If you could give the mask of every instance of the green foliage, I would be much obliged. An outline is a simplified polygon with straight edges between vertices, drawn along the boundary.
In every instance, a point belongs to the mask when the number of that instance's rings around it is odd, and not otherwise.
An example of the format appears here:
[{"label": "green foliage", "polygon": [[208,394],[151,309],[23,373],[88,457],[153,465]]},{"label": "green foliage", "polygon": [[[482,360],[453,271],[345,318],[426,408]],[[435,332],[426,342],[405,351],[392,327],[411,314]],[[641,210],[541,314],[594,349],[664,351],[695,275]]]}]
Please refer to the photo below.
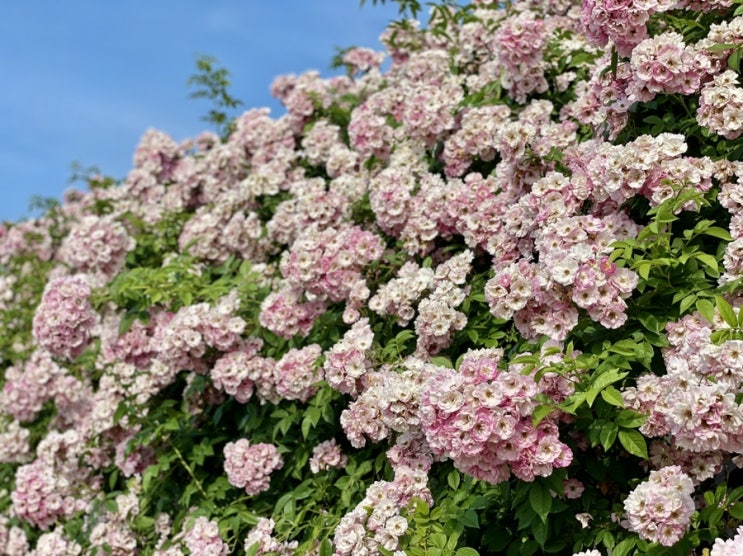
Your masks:
[{"label": "green foliage", "polygon": [[238,107],[243,103],[231,95],[227,90],[231,84],[229,70],[218,66],[218,61],[215,57],[204,55],[199,55],[196,61],[197,73],[193,74],[187,81],[188,87],[195,87],[194,91],[190,94],[190,98],[205,98],[211,101],[213,105],[208,114],[202,118],[216,127],[220,135],[225,139],[231,131],[231,117],[227,111]]}]

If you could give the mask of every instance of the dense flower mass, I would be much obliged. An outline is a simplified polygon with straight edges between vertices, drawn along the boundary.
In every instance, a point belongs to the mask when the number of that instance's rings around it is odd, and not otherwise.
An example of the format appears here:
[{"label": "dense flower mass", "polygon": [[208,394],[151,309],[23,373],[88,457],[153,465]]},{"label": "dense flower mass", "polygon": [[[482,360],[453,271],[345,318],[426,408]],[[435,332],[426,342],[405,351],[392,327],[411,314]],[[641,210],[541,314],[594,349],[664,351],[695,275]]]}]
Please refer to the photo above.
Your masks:
[{"label": "dense flower mass", "polygon": [[743,461],[743,96],[740,76],[743,18],[733,0],[475,0],[468,6],[432,5],[428,22],[417,21],[418,2],[397,1],[407,19],[393,23],[382,34],[383,53],[359,46],[339,52],[334,62],[346,73],[325,79],[316,71],[277,77],[270,90],[286,110],[251,109],[231,120],[227,73],[202,58],[194,84],[208,88],[218,103],[209,116],[219,129],[179,143],[162,131],[147,130],[135,151],[132,170],[121,182],[96,174],[41,217],[0,227],[0,553],[182,556],[200,554],[363,555],[490,554],[688,554],[740,554],[743,493],[736,486]]},{"label": "dense flower mass", "polygon": [[247,494],[256,495],[270,488],[270,476],[272,472],[283,468],[283,461],[275,446],[267,443],[252,444],[246,439],[241,439],[235,442],[230,442],[225,445],[224,450],[225,459],[224,468],[231,485],[240,488],[244,488]]},{"label": "dense flower mass", "polygon": [[66,359],[75,359],[85,350],[91,338],[92,330],[96,322],[96,317],[88,301],[91,291],[84,276],[63,277],[52,280],[46,287],[40,304],[35,313],[33,323],[33,333],[39,344],[55,356]]},{"label": "dense flower mass", "polygon": [[543,420],[535,428],[531,417],[536,405],[534,399],[540,388],[532,377],[522,375],[516,369],[505,372],[498,369],[503,353],[499,350],[467,353],[458,372],[442,370],[426,382],[422,395],[420,414],[427,441],[435,454],[449,456],[458,468],[475,477],[495,484],[507,480],[512,473],[524,481],[532,481],[537,476],[549,476],[554,469],[569,465],[573,457],[569,447],[560,441],[557,424],[548,419]]},{"label": "dense flower mass", "polygon": [[678,466],[669,466],[657,471],[651,471],[649,479],[636,487],[625,500],[624,505],[630,530],[638,532],[641,538],[669,546],[675,544],[688,529],[694,506],[692,498],[693,487],[691,479],[683,473]]}]

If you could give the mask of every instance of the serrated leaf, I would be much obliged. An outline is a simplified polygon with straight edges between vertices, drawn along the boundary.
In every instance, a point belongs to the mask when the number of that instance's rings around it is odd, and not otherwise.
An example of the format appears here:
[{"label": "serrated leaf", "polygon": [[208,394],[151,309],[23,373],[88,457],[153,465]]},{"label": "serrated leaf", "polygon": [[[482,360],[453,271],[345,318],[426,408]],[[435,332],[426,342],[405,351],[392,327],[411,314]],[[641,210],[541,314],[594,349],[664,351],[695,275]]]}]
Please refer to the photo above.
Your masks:
[{"label": "serrated leaf", "polygon": [[620,443],[628,453],[644,459],[648,459],[648,454],[646,441],[642,434],[635,430],[620,430],[618,434]]},{"label": "serrated leaf", "polygon": [[452,490],[456,490],[459,486],[461,480],[459,472],[453,469],[447,476],[447,482],[449,486]]}]

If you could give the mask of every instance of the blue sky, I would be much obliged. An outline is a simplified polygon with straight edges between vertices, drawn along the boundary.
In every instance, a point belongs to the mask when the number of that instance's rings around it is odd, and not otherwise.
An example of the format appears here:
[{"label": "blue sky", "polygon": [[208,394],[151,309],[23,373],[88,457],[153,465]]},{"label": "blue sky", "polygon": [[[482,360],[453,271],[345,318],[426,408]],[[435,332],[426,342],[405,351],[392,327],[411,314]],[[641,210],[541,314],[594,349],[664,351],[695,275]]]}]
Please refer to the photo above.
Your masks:
[{"label": "blue sky", "polygon": [[71,164],[96,165],[106,174],[122,179],[128,171],[136,144],[145,130],[152,127],[165,131],[178,140],[196,135],[210,125],[200,119],[210,109],[209,101],[189,99],[186,81],[194,71],[197,54],[215,56],[232,74],[231,94],[244,102],[241,109],[268,106],[276,116],[283,111],[269,93],[270,82],[279,75],[315,69],[327,76],[335,47],[364,46],[381,49],[378,38],[388,22],[398,16],[395,2],[374,6],[370,0],[361,8],[358,0],[131,0],[114,2],[103,0],[72,0],[60,1],[6,2],[0,22],[1,81],[0,100],[0,220],[16,220],[29,215],[28,206],[31,195],[59,198],[70,185]]}]

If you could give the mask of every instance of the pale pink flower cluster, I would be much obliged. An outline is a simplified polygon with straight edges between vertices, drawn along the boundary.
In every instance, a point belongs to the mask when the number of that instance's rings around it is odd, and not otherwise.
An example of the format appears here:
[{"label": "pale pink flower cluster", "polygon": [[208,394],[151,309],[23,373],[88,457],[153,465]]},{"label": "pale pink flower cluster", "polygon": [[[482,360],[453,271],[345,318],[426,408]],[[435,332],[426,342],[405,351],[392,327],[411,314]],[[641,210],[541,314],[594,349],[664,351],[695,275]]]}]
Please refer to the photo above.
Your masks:
[{"label": "pale pink flower cluster", "polygon": [[675,8],[679,0],[584,0],[582,7],[582,25],[586,36],[599,46],[604,47],[610,41],[616,46],[620,56],[628,56],[636,45],[646,38],[648,33],[646,25],[650,17],[654,13],[667,11]]},{"label": "pale pink flower cluster", "polygon": [[383,52],[378,52],[368,48],[360,47],[355,47],[347,51],[342,58],[343,63],[351,66],[355,72],[366,72],[373,68],[379,68],[387,55]]},{"label": "pale pink flower cluster", "polygon": [[624,524],[629,530],[637,532],[642,539],[660,543],[665,546],[672,546],[685,534],[689,527],[694,508],[692,496],[694,489],[691,479],[677,466],[669,466],[656,471],[651,471],[648,479],[637,486],[623,502],[627,520]]},{"label": "pale pink flower cluster", "polygon": [[261,357],[257,355],[262,345],[262,340],[251,338],[242,345],[240,349],[228,353],[216,361],[209,373],[215,387],[234,397],[239,403],[247,403],[255,390],[262,404],[266,401],[277,401],[277,396],[275,390],[275,362],[271,359]]},{"label": "pale pink flower cluster", "polygon": [[334,556],[372,556],[380,553],[378,549],[380,547],[393,552],[399,548],[399,538],[408,530],[408,522],[406,518],[400,515],[400,505],[399,494],[396,483],[392,482],[379,481],[374,483],[367,489],[365,497],[352,511],[343,516],[335,531],[333,542],[335,549]]},{"label": "pale pink flower cluster", "polygon": [[636,387],[626,388],[623,395],[627,406],[649,416],[640,429],[647,437],[671,435],[676,446],[689,451],[703,453],[720,450],[737,453],[743,451],[743,435],[740,430],[743,423],[739,403],[735,400],[743,382],[743,341],[731,340],[715,346],[710,339],[712,331],[728,327],[717,315],[714,323],[710,323],[698,313],[693,313],[667,326],[671,347],[663,350],[667,374],[661,377],[650,374],[638,378]]},{"label": "pale pink flower cluster", "polygon": [[491,161],[495,156],[496,152],[494,145],[500,127],[510,120],[511,111],[506,105],[479,106],[462,111],[459,128],[447,138],[441,157],[445,164],[446,175],[452,177],[463,175],[475,157],[485,161]]},{"label": "pale pink flower cluster", "polygon": [[430,506],[433,506],[434,502],[432,495],[428,486],[429,472],[434,461],[438,460],[431,451],[423,433],[419,429],[402,433],[396,437],[394,446],[387,451],[387,457],[394,471],[394,483],[397,491],[398,501],[401,506],[406,505],[414,498],[420,499]]},{"label": "pale pink flower cluster", "polygon": [[28,552],[28,556],[76,556],[82,553],[82,547],[76,542],[68,538],[59,530],[55,529],[54,531],[42,534],[37,541],[34,550]]},{"label": "pale pink flower cluster", "polygon": [[732,216],[729,228],[732,239],[726,246],[723,261],[725,271],[719,280],[720,284],[724,284],[733,280],[743,273],[743,190],[739,184],[743,183],[743,163],[731,163],[729,168],[722,168],[719,177],[721,185],[718,197],[720,204],[728,210]]},{"label": "pale pink flower cluster", "polygon": [[432,287],[435,273],[433,269],[418,266],[414,261],[407,261],[398,271],[394,278],[381,285],[370,299],[368,305],[371,310],[382,316],[393,315],[397,317],[397,323],[405,328],[416,314],[413,306],[422,296],[424,292]]},{"label": "pale pink flower cluster", "polygon": [[360,382],[365,375],[372,370],[372,362],[369,357],[374,338],[374,334],[370,327],[368,318],[361,318],[343,335],[345,336],[325,352],[325,360],[323,364],[325,379],[332,388],[340,392],[356,397],[362,388]]},{"label": "pale pink flower cluster", "polygon": [[6,528],[7,518],[0,518],[0,550],[8,556],[27,556],[29,551],[29,543],[25,532],[20,526],[14,525]]},{"label": "pale pink flower cluster", "polygon": [[658,93],[677,93],[688,95],[697,92],[710,69],[709,59],[694,48],[685,44],[683,37],[675,32],[666,32],[642,41],[632,51],[630,62],[637,89],[636,93],[638,100],[650,100]]},{"label": "pale pink flower cluster", "polygon": [[74,271],[89,274],[97,281],[106,282],[115,276],[123,267],[127,253],[135,248],[136,242],[127,232],[121,223],[110,217],[89,215],[74,224],[62,243],[57,257],[63,262],[72,267]]},{"label": "pale pink flower cluster", "polygon": [[234,202],[225,199],[213,205],[206,205],[199,208],[194,215],[185,225],[178,239],[179,248],[184,252],[188,252],[195,257],[218,263],[224,262],[232,255],[238,256],[244,259],[259,262],[264,259],[268,244],[265,238],[261,221],[257,213],[241,208],[240,203]]},{"label": "pale pink flower cluster", "polygon": [[493,349],[469,352],[462,361],[459,372],[443,368],[426,382],[422,390],[419,414],[423,430],[434,454],[451,458],[458,469],[476,478],[495,484],[507,480],[512,473],[521,480],[533,481],[536,476],[549,476],[555,468],[567,467],[572,460],[572,452],[559,438],[557,423],[549,416],[533,427],[532,414],[537,404],[535,397],[539,392],[539,386],[531,376],[525,376],[515,369],[504,371],[497,369],[503,352]]},{"label": "pale pink flower cluster", "polygon": [[314,165],[320,165],[326,163],[332,148],[342,144],[341,137],[341,128],[326,119],[320,119],[313,123],[311,128],[305,133],[301,141],[302,151],[304,156],[307,161]]},{"label": "pale pink flower cluster", "polygon": [[230,484],[239,488],[244,488],[248,495],[256,495],[269,489],[271,473],[283,467],[283,461],[276,447],[270,444],[262,443],[251,445],[248,439],[243,438],[234,442],[227,443],[224,448],[225,461],[224,468]]},{"label": "pale pink flower cluster", "polygon": [[714,77],[712,81],[705,85],[701,91],[699,107],[697,111],[697,123],[728,139],[733,140],[739,137],[743,132],[743,90],[740,86],[737,73],[729,70]]},{"label": "pale pink flower cluster", "polygon": [[607,139],[613,141],[626,126],[629,120],[629,110],[636,100],[633,95],[637,89],[629,62],[618,61],[616,72],[608,71],[603,71],[610,63],[610,53],[600,57],[591,69],[591,78],[587,81],[579,82],[575,88],[577,97],[575,101],[566,105],[562,111],[562,116],[570,116],[584,124],[591,125],[596,132],[606,133]]},{"label": "pale pink flower cluster", "polygon": [[327,109],[336,95],[340,96],[346,92],[351,84],[351,79],[345,76],[322,79],[317,71],[311,70],[298,76],[292,75],[278,76],[271,85],[271,94],[278,99],[287,110],[290,117],[294,118],[300,125],[319,108]]},{"label": "pale pink flower cluster", "polygon": [[743,553],[743,526],[739,526],[734,537],[730,539],[724,540],[720,538],[716,539],[710,553],[710,556],[737,556]]},{"label": "pale pink flower cluster", "polygon": [[421,424],[419,413],[419,404],[426,380],[438,368],[415,358],[408,358],[403,362],[401,372],[387,368],[374,372],[367,373],[364,377],[364,391],[341,413],[340,424],[353,447],[358,448],[366,446],[366,436],[373,442],[378,442],[390,436],[392,431],[402,433],[419,428]]},{"label": "pale pink flower cluster", "polygon": [[650,462],[655,469],[673,465],[679,466],[692,480],[695,485],[712,478],[723,470],[723,452],[716,451],[700,452],[694,452],[683,449],[665,439],[659,439],[651,441],[649,449]]},{"label": "pale pink flower cluster", "polygon": [[369,297],[369,291],[361,274],[361,268],[382,256],[383,245],[380,237],[357,226],[346,226],[338,229],[328,228],[321,230],[310,228],[301,233],[289,250],[282,255],[280,266],[281,273],[290,284],[305,291],[316,298],[332,301],[347,301],[347,306],[358,308]]},{"label": "pale pink flower cluster", "polygon": [[459,102],[463,101],[464,95],[459,80],[450,75],[441,82],[432,82],[429,78],[417,83],[406,81],[400,84],[404,92],[404,107],[401,114],[403,127],[406,136],[427,146],[432,147],[451,130],[455,128],[455,121],[453,113]]},{"label": "pale pink flower cluster", "polygon": [[17,420],[13,420],[4,426],[0,427],[0,463],[22,463],[28,460],[30,455],[30,450],[29,439],[30,431],[26,428],[22,427]]},{"label": "pale pink flower cluster", "polygon": [[223,352],[230,351],[238,347],[241,341],[240,337],[246,326],[245,320],[233,314],[239,309],[239,301],[235,292],[222,298],[213,306],[203,303],[182,307],[167,324],[157,329],[153,340],[158,352],[157,358],[168,366],[178,370],[187,369],[202,373],[207,371],[207,363],[204,359],[207,349],[211,347]]},{"label": "pale pink flower cluster", "polygon": [[230,551],[229,546],[220,537],[218,523],[203,516],[198,516],[191,527],[183,536],[183,541],[191,554],[209,556],[227,556]]},{"label": "pale pink flower cluster", "polygon": [[137,552],[137,538],[135,534],[127,520],[127,516],[117,512],[106,512],[102,519],[93,527],[90,533],[91,553],[96,556],[105,554],[113,556],[127,556]]},{"label": "pale pink flower cluster", "polygon": [[315,364],[322,352],[322,347],[318,344],[312,344],[299,349],[291,349],[277,361],[274,370],[276,382],[276,389],[279,395],[286,399],[305,402],[316,393],[317,389],[316,383],[322,380],[322,369]]},{"label": "pale pink flower cluster", "polygon": [[[167,325],[173,317],[172,313],[155,308],[150,310],[149,322],[145,323],[140,320],[135,320],[129,330],[112,341],[110,347],[112,358],[117,358],[126,363],[133,365],[139,369],[146,369],[157,354],[157,348],[153,341],[153,337],[157,329]],[[104,345],[104,349],[109,346]]]},{"label": "pale pink flower cluster", "polygon": [[525,103],[528,94],[545,92],[549,85],[544,75],[543,52],[548,40],[548,30],[543,19],[536,19],[534,12],[525,11],[503,21],[495,34],[492,48],[495,58],[496,72],[502,75],[501,81],[504,88],[509,91],[509,96],[520,103]]},{"label": "pale pink flower cluster", "polygon": [[258,556],[268,555],[277,556],[293,556],[298,545],[298,541],[286,542],[278,542],[272,535],[275,524],[274,519],[259,518],[258,522],[250,531],[245,539],[244,546],[246,551],[256,544],[259,546],[258,550],[255,554]]},{"label": "pale pink flower cluster", "polygon": [[321,229],[340,226],[348,219],[351,206],[348,198],[334,188],[327,190],[325,180],[321,178],[303,179],[292,182],[290,188],[291,198],[279,203],[271,219],[266,225],[267,231],[270,239],[276,242],[289,245],[293,243],[301,232],[312,226]]},{"label": "pale pink flower cluster", "polygon": [[724,11],[734,5],[734,0],[678,0],[678,6],[700,11]]},{"label": "pale pink flower cluster", "polygon": [[41,302],[36,311],[33,322],[33,334],[39,344],[55,356],[70,360],[77,358],[85,349],[90,341],[93,327],[96,323],[96,316],[89,303],[91,290],[84,276],[78,275],[54,279],[47,284]]},{"label": "pale pink flower cluster", "polygon": [[348,126],[348,131],[351,147],[364,159],[374,156],[379,159],[384,160],[388,158],[390,152],[393,135],[393,129],[389,126],[383,110],[376,108],[372,102],[373,96],[381,93],[376,93],[366,102],[353,109],[351,116],[351,120]]},{"label": "pale pink flower cluster", "polygon": [[303,293],[301,289],[288,285],[272,292],[262,301],[259,319],[261,326],[286,339],[290,339],[295,335],[308,336],[316,318],[326,311],[326,303],[321,299],[303,299]]},{"label": "pale pink flower cluster", "polygon": [[27,255],[31,255],[43,261],[51,260],[54,254],[53,241],[49,228],[52,224],[51,219],[45,218],[27,220],[11,225],[4,223],[0,224],[0,263],[7,264],[13,257]]},{"label": "pale pink flower cluster", "polygon": [[330,469],[338,469],[344,467],[348,460],[347,456],[341,451],[341,448],[334,439],[322,442],[313,448],[312,455],[309,462],[310,468],[313,474]]},{"label": "pale pink flower cluster", "polygon": [[26,521],[41,529],[46,530],[60,519],[69,518],[77,512],[87,508],[87,503],[74,497],[73,492],[75,486],[66,475],[42,459],[38,459],[32,463],[24,465],[18,468],[15,475],[15,486],[11,494],[11,498],[15,514]]},{"label": "pale pink flower cluster", "polygon": [[583,551],[576,553],[573,554],[573,556],[602,556],[602,555],[599,551],[595,549],[590,549],[592,550]]},{"label": "pale pink flower cluster", "polygon": [[463,329],[467,322],[467,317],[463,312],[456,310],[464,300],[470,288],[465,286],[475,253],[469,250],[465,250],[437,267],[434,277],[434,288],[430,295],[419,302],[418,309],[419,314],[415,322],[415,330],[418,337],[416,351],[421,356],[426,354],[431,355],[449,346],[453,332]]},{"label": "pale pink flower cluster", "polygon": [[513,318],[521,333],[532,338],[544,335],[556,340],[563,340],[577,322],[578,314],[576,306],[587,311],[590,317],[608,328],[618,328],[626,321],[626,300],[637,285],[637,274],[625,268],[619,268],[608,260],[613,242],[636,235],[638,227],[624,215],[611,215],[602,219],[590,216],[559,216],[546,222],[534,235],[536,247],[539,253],[539,263],[530,263],[523,259],[496,270],[494,277],[486,284],[485,295],[494,315],[499,318]]},{"label": "pale pink flower cluster", "polygon": [[50,353],[42,349],[37,349],[32,354],[29,360],[15,366],[8,367],[5,372],[5,383],[0,394],[0,410],[12,416],[19,421],[25,422],[34,420],[45,402],[53,398],[58,391],[62,377],[66,374],[63,368],[56,364],[52,359]]},{"label": "pale pink flower cluster", "polygon": [[[696,48],[707,55],[712,68],[711,73],[717,74],[726,70],[726,61],[732,53],[734,47],[726,48],[721,49],[719,45],[737,45],[743,43],[743,17],[739,16],[726,21],[722,21],[716,24],[711,25],[707,36],[696,44]],[[709,50],[713,45],[717,45],[714,50]]]},{"label": "pale pink flower cluster", "polygon": [[501,319],[513,319],[520,333],[527,338],[537,338],[542,335],[548,336],[552,339],[562,341],[578,321],[578,311],[572,304],[567,291],[558,283],[551,281],[548,274],[540,265],[523,259],[502,268],[485,285],[485,296],[493,315]]}]

